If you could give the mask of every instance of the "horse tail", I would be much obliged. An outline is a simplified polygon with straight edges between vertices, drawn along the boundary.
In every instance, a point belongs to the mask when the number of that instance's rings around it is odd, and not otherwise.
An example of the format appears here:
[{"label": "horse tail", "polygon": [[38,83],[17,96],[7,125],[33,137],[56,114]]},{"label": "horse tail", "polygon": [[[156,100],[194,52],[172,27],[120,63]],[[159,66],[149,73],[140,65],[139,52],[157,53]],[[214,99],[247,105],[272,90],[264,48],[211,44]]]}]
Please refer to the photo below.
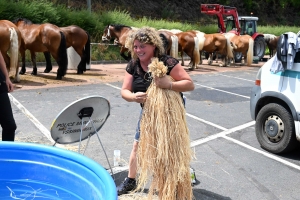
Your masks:
[{"label": "horse tail", "polygon": [[20,80],[19,74],[18,71],[18,65],[19,67],[18,58],[19,44],[18,39],[18,35],[15,29],[16,28],[11,27],[10,29],[9,27],[10,33],[10,39],[11,43],[10,48],[10,66],[9,71],[13,69],[15,69],[15,74],[14,81],[19,82]]},{"label": "horse tail", "polygon": [[249,45],[247,55],[247,65],[250,66],[252,64],[253,60],[253,55],[254,41],[252,37],[250,38],[249,39]]},{"label": "horse tail", "polygon": [[171,38],[172,42],[170,54],[172,57],[177,58],[178,56],[178,37],[176,35],[172,35]]},{"label": "horse tail", "polygon": [[196,35],[198,39],[199,43],[198,41],[199,46],[198,44],[199,48],[198,46],[200,52],[201,50],[202,52],[203,47],[204,49],[204,45],[206,38],[204,37],[204,33],[200,32],[201,33],[196,33]]},{"label": "horse tail", "polygon": [[168,50],[169,42],[166,36],[162,33],[159,34],[159,35],[163,43],[163,45],[165,53],[168,53]]},{"label": "horse tail", "polygon": [[87,41],[85,45],[84,52],[84,56],[86,60],[86,64],[89,65],[90,63],[90,56],[91,58],[90,51],[90,36],[88,32],[86,32],[87,36]]},{"label": "horse tail", "polygon": [[200,58],[199,43],[199,39],[198,37],[194,37],[194,42],[195,42],[193,54],[193,61],[194,61],[193,65],[195,65],[195,68],[200,62]]},{"label": "horse tail", "polygon": [[66,74],[68,62],[67,52],[66,43],[66,39],[64,34],[61,30],[60,32],[61,38],[60,45],[58,50],[59,54],[58,54],[59,56],[58,61],[57,61],[59,66],[60,76],[64,76]]},{"label": "horse tail", "polygon": [[233,51],[233,47],[231,46],[230,39],[226,37],[226,42],[227,56],[229,58],[234,58]]}]

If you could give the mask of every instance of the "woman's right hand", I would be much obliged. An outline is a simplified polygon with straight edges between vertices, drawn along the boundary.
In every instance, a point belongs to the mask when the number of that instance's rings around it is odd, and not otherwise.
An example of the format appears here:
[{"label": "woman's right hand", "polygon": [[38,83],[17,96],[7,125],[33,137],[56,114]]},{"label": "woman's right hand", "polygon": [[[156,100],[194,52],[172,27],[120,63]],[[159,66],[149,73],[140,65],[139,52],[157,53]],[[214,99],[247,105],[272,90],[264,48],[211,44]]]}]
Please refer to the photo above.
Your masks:
[{"label": "woman's right hand", "polygon": [[138,103],[145,103],[145,102],[147,98],[147,94],[144,92],[136,92],[138,93],[134,93],[134,97],[133,100]]}]

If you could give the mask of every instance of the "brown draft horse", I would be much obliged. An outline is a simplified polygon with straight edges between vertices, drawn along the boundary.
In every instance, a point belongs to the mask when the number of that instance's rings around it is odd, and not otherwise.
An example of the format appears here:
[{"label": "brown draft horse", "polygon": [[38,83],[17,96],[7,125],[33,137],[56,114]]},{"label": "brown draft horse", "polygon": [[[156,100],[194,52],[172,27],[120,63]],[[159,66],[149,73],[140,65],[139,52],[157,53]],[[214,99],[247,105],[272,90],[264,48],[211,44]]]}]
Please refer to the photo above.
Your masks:
[{"label": "brown draft horse", "polygon": [[[31,59],[33,63],[33,68],[32,75],[37,75],[36,58],[35,52],[49,52],[53,56],[56,61],[58,65],[57,75],[56,79],[60,81],[66,73],[67,69],[68,60],[67,56],[66,41],[65,37],[62,31],[55,25],[49,23],[39,24],[34,24],[28,19],[19,18],[13,21],[21,32],[22,38],[25,44],[20,46],[20,51],[22,58],[22,68],[19,74],[23,74],[26,72],[25,65],[25,52],[27,49],[30,50],[31,55]],[[46,67],[44,71],[45,73],[49,73]]]},{"label": "brown draft horse", "polygon": [[[223,63],[220,64],[220,67],[227,66],[228,64],[227,59],[229,58],[233,58],[232,46],[230,45],[230,41],[224,35],[220,33],[206,34],[202,32],[193,30],[195,31],[190,31],[193,32],[199,39],[199,48],[200,52],[204,51],[209,53],[208,64],[211,65],[212,63],[213,58],[213,53],[216,53],[220,55],[223,59]],[[202,65],[202,58],[200,55],[200,62]]]},{"label": "brown draft horse", "polygon": [[274,56],[274,53],[276,53],[277,43],[279,39],[280,36],[277,36],[273,34],[262,34],[264,35],[264,39],[266,43],[269,50],[269,52],[270,58]]},{"label": "brown draft horse", "polygon": [[193,32],[185,31],[187,32],[178,32],[175,34],[178,38],[178,52],[180,52],[182,60],[181,65],[184,66],[183,53],[186,53],[191,59],[190,63],[189,64],[189,69],[191,70],[195,70],[193,69],[197,68],[197,65],[200,61],[199,42],[198,38],[197,38]]},{"label": "brown draft horse", "polygon": [[[60,27],[61,31],[63,31],[64,34],[66,38],[66,48],[68,48],[72,46],[81,58],[81,60],[77,67],[77,74],[84,74],[82,73],[86,71],[86,65],[90,65],[90,35],[84,30],[78,26],[74,25],[69,26],[65,27]],[[44,52],[44,53],[46,60],[46,70],[50,72],[52,70],[51,57],[49,52]]]},{"label": "brown draft horse", "polygon": [[249,35],[236,35],[235,33],[229,32],[228,33],[224,33],[225,37],[230,39],[231,43],[233,47],[233,51],[236,52],[241,52],[244,57],[244,64],[247,59],[247,65],[249,66],[252,64],[253,60],[253,48],[254,42],[253,38]]},{"label": "brown draft horse", "polygon": [[18,71],[19,65],[18,60],[18,56],[19,50],[21,43],[21,34],[16,25],[11,22],[7,20],[0,20],[0,50],[3,56],[4,60],[6,64],[6,67],[8,71],[9,72],[14,70],[15,71],[14,82],[20,82],[20,79]]},{"label": "brown draft horse", "polygon": [[[106,26],[103,32],[102,39],[103,42],[109,42],[110,40],[110,39],[114,38],[116,39],[115,42],[117,44],[121,47],[120,51],[120,55],[126,60],[129,61],[131,58],[131,56],[127,49],[125,45],[126,41],[127,38],[130,34],[135,28],[128,26],[116,24],[111,24]],[[125,54],[126,52],[127,54],[127,55]]]}]

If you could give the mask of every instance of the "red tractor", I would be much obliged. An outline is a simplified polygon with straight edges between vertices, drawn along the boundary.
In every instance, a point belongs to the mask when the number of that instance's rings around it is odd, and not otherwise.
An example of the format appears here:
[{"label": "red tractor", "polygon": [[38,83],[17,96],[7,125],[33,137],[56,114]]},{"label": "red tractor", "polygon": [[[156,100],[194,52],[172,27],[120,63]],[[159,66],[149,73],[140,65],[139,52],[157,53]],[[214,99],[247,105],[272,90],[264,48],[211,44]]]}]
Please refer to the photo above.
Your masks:
[{"label": "red tractor", "polygon": [[[223,33],[228,32],[233,32],[238,35],[242,35],[247,34],[251,36],[254,40],[254,56],[258,57],[258,60],[260,60],[264,57],[266,46],[263,34],[257,32],[257,25],[258,17],[248,16],[238,16],[237,8],[218,4],[201,4],[201,13],[212,15],[216,15],[218,19],[218,24],[219,32]],[[235,53],[235,61],[240,62],[242,58],[241,53]],[[224,15],[226,18],[224,19]]]}]

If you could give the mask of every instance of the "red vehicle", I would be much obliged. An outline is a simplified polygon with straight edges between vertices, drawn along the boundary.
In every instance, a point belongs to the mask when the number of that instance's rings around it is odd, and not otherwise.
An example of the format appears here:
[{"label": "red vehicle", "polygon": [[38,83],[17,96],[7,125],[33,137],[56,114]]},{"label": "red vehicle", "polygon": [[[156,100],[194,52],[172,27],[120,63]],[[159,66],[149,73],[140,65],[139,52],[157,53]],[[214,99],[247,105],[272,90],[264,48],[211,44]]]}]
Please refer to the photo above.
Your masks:
[{"label": "red vehicle", "polygon": [[[266,46],[263,34],[257,32],[257,25],[258,17],[248,16],[238,16],[237,8],[218,4],[201,4],[201,13],[212,15],[216,15],[218,19],[219,32],[223,33],[228,32],[233,32],[238,35],[242,35],[247,34],[251,36],[254,40],[254,56],[257,56],[260,61],[264,57]],[[239,53],[235,53],[235,58],[236,62],[240,62],[243,56]]]}]

